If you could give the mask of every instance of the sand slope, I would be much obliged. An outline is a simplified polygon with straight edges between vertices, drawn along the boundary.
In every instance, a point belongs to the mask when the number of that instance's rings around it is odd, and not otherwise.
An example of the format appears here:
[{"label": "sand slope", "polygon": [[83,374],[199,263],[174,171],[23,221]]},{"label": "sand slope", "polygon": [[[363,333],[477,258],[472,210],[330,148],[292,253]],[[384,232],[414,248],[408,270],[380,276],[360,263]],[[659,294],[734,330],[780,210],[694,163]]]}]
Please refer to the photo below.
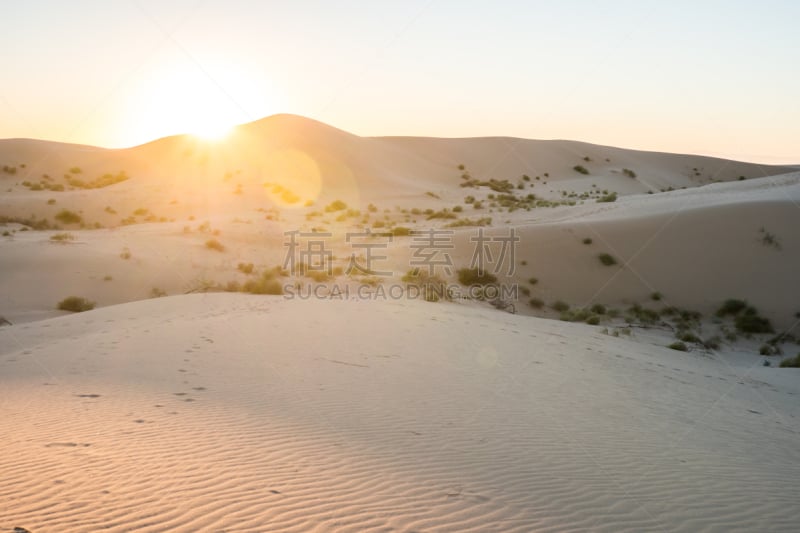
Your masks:
[{"label": "sand slope", "polygon": [[331,302],[217,294],[183,296],[127,304],[81,314],[0,329],[0,398],[5,436],[0,445],[0,530],[20,526],[35,532],[71,531],[794,531],[800,459],[796,372],[749,366],[735,352],[711,357],[667,351],[653,332],[619,340],[599,333],[599,328],[496,313],[465,305],[416,302]]}]

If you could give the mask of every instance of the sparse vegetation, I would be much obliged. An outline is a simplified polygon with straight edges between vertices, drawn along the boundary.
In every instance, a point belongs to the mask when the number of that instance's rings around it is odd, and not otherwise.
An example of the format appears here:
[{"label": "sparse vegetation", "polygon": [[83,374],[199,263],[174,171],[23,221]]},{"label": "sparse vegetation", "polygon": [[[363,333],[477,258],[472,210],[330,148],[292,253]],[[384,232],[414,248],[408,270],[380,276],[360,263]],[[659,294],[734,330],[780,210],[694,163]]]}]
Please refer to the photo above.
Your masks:
[{"label": "sparse vegetation", "polygon": [[591,245],[593,241],[592,239],[587,237],[582,240],[582,243],[585,245]]},{"label": "sparse vegetation", "polygon": [[551,308],[556,311],[563,313],[569,311],[570,307],[567,303],[560,300],[556,301],[551,304]]},{"label": "sparse vegetation", "polygon": [[50,240],[54,242],[66,242],[74,240],[75,236],[73,234],[66,232],[61,232],[63,233],[58,233],[51,236]]},{"label": "sparse vegetation", "polygon": [[73,312],[82,312],[94,309],[96,303],[82,297],[69,296],[58,303],[57,308],[61,310]]},{"label": "sparse vegetation", "polygon": [[581,174],[588,175],[589,171],[583,166],[581,165],[577,165],[573,167],[574,168],[572,169]]},{"label": "sparse vegetation", "polygon": [[774,248],[779,251],[783,248],[782,247],[778,240],[776,236],[768,231],[763,227],[759,231],[760,237],[760,241],[763,245]]},{"label": "sparse vegetation", "polygon": [[241,291],[253,294],[270,295],[279,295],[283,294],[283,287],[278,277],[283,272],[280,268],[264,271],[261,276],[256,279],[251,279],[245,282],[241,287]]},{"label": "sparse vegetation", "polygon": [[497,277],[490,273],[486,272],[482,272],[477,268],[462,268],[457,271],[458,280],[461,284],[466,286],[485,285],[497,283]]},{"label": "sparse vegetation", "polygon": [[531,298],[528,303],[532,308],[537,309],[542,309],[544,306],[544,301],[538,298]]},{"label": "sparse vegetation", "polygon": [[605,195],[597,199],[596,201],[600,203],[608,203],[615,202],[617,199],[617,194],[616,192],[612,192],[610,193]]},{"label": "sparse vegetation", "polygon": [[254,267],[253,263],[241,263],[241,262],[237,265],[237,269],[241,272],[245,274],[252,274],[254,269]]},{"label": "sparse vegetation", "polygon": [[492,219],[491,217],[480,217],[482,218],[474,219],[466,218],[457,220],[453,222],[449,223],[444,226],[445,228],[468,227],[476,227],[487,226],[491,225]]},{"label": "sparse vegetation", "polygon": [[684,352],[688,352],[689,350],[687,346],[684,342],[678,341],[671,343],[668,347],[671,349]]},{"label": "sparse vegetation", "polygon": [[325,212],[333,212],[345,210],[347,209],[347,204],[340,200],[335,200],[325,207]]},{"label": "sparse vegetation", "polygon": [[637,177],[636,173],[632,170],[627,168],[623,168],[623,170],[622,170],[625,175],[631,178],[635,178]]},{"label": "sparse vegetation", "polygon": [[617,260],[614,257],[607,253],[602,253],[598,255],[598,258],[601,263],[606,266],[611,266],[617,264]]},{"label": "sparse vegetation", "polygon": [[418,287],[422,291],[422,295],[425,300],[429,302],[439,302],[441,299],[450,300],[450,295],[447,289],[447,284],[443,279],[436,275],[432,275],[428,272],[421,270],[418,268],[413,268],[406,273],[401,279],[410,286]]},{"label": "sparse vegetation", "polygon": [[225,247],[216,239],[211,238],[213,239],[210,239],[205,242],[205,246],[206,248],[220,252],[224,252],[225,251]]},{"label": "sparse vegetation", "polygon": [[77,224],[82,223],[83,219],[79,214],[72,211],[65,209],[63,209],[57,213],[54,218],[60,222],[67,224]]},{"label": "sparse vegetation", "polygon": [[782,360],[779,366],[782,368],[800,368],[800,353],[795,357]]}]

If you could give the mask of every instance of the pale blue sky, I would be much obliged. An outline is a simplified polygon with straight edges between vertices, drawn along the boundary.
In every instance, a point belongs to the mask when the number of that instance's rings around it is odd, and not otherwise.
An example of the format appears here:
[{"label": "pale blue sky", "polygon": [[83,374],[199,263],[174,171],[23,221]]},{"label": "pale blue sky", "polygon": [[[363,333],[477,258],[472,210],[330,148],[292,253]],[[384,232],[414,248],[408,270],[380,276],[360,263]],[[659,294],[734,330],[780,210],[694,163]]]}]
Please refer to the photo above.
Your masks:
[{"label": "pale blue sky", "polygon": [[136,144],[169,134],[195,131],[254,120],[273,113],[288,112],[309,116],[357,134],[455,136],[506,135],[533,138],[566,138],[633,148],[710,154],[759,161],[800,163],[800,45],[796,37],[800,2],[576,1],[553,2],[424,0],[323,2],[110,0],[63,2],[2,0],[0,46],[0,138],[32,137],[117,147]]}]

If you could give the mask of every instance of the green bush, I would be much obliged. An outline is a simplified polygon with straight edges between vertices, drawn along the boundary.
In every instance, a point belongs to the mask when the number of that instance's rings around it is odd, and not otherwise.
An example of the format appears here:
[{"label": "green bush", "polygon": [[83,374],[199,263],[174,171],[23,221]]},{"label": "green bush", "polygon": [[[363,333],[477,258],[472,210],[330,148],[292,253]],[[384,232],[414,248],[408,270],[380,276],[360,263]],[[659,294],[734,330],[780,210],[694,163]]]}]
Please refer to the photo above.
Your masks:
[{"label": "green bush", "polygon": [[605,195],[597,199],[596,201],[600,203],[608,203],[615,202],[617,199],[617,194],[616,192],[612,192],[610,193]]},{"label": "green bush", "polygon": [[569,304],[560,300],[559,300],[557,301],[556,301],[551,304],[551,308],[555,310],[556,311],[563,313],[569,310],[570,308]]},{"label": "green bush", "polygon": [[716,312],[716,316],[721,317],[729,315],[736,315],[745,310],[748,306],[747,302],[743,300],[735,299],[727,299],[722,305]]},{"label": "green bush", "polygon": [[636,178],[637,175],[636,174],[633,170],[627,168],[623,168],[623,173],[627,176],[631,178]]},{"label": "green bush", "polygon": [[347,209],[347,204],[340,200],[336,200],[324,208],[326,212],[332,212],[339,211]]},{"label": "green bush", "polygon": [[592,315],[585,319],[587,324],[592,325],[598,325],[600,321],[600,318],[596,315]]},{"label": "green bush", "polygon": [[531,285],[535,285],[537,284],[539,280],[535,277],[531,277],[530,279],[529,277],[528,283]]},{"label": "green bush", "polygon": [[781,361],[780,366],[782,368],[800,368],[800,352],[796,357],[792,358],[785,359]]},{"label": "green bush", "polygon": [[588,176],[589,172],[586,168],[581,165],[577,165],[572,168],[577,172]]},{"label": "green bush", "polygon": [[611,266],[617,264],[617,262],[615,258],[609,254],[607,253],[602,253],[598,255],[598,258],[601,263],[606,266]]},{"label": "green bush", "polygon": [[82,222],[82,217],[78,214],[72,211],[65,209],[63,209],[55,215],[55,219],[65,224],[78,224]]},{"label": "green bush", "polygon": [[225,248],[218,240],[214,239],[210,239],[205,242],[205,247],[209,249],[221,252],[224,252]]},{"label": "green bush", "polygon": [[[761,333],[774,333],[774,330],[769,320],[758,315],[756,310],[749,306],[744,313],[736,316],[734,324],[737,330],[742,333],[754,334]],[[754,312],[747,312],[751,310]]]},{"label": "green bush", "polygon": [[406,227],[401,226],[397,226],[392,229],[392,235],[395,236],[407,236],[411,234],[411,229]]},{"label": "green bush", "polygon": [[245,274],[252,274],[254,270],[254,266],[253,263],[240,263],[237,265],[237,269],[241,272]]},{"label": "green bush", "polygon": [[650,296],[650,298],[654,301],[658,301],[662,300],[663,296],[660,292],[653,292]]},{"label": "green bush", "polygon": [[412,286],[419,287],[422,291],[424,299],[429,302],[437,302],[442,299],[450,300],[450,296],[445,281],[436,275],[432,275],[418,268],[411,268],[400,280]]},{"label": "green bush", "polygon": [[490,273],[486,272],[482,272],[477,268],[461,268],[457,272],[459,283],[466,286],[483,285],[492,284],[497,282],[497,277]]},{"label": "green bush", "polygon": [[66,232],[58,233],[51,236],[49,240],[56,242],[64,242],[74,240],[75,236],[73,234]]},{"label": "green bush", "polygon": [[671,349],[684,352],[688,352],[688,347],[683,342],[677,341],[667,346]]},{"label": "green bush", "polygon": [[607,311],[606,307],[602,304],[595,304],[590,308],[591,312],[592,312],[598,315],[605,315]]},{"label": "green bush", "polygon": [[536,309],[540,309],[544,307],[544,303],[541,299],[537,298],[531,298],[528,303],[532,308]]},{"label": "green bush", "polygon": [[61,310],[73,312],[82,312],[94,309],[96,303],[82,297],[73,296],[69,296],[58,303],[57,308]]},{"label": "green bush", "polygon": [[257,279],[251,279],[247,281],[242,285],[241,290],[248,293],[266,295],[283,295],[283,288],[280,282],[276,277],[279,273],[278,270],[267,270]]}]

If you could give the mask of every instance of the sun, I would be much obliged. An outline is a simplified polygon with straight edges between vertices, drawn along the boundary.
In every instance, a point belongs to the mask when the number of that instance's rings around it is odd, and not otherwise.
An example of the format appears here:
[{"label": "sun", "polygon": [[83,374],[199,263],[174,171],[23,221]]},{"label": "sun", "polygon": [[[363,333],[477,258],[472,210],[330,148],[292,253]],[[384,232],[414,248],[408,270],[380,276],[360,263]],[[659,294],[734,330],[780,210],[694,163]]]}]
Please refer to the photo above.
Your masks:
[{"label": "sun", "polygon": [[194,64],[176,63],[161,66],[148,72],[135,92],[135,100],[128,107],[131,120],[140,138],[151,139],[178,134],[188,134],[208,142],[219,142],[225,140],[236,126],[253,119],[244,109],[254,107],[246,91],[252,83],[245,75],[236,75],[219,69],[211,70],[200,69]]},{"label": "sun", "polygon": [[217,142],[225,140],[230,134],[234,128],[234,124],[224,120],[219,120],[217,121],[210,121],[194,126],[189,133],[203,140]]}]

